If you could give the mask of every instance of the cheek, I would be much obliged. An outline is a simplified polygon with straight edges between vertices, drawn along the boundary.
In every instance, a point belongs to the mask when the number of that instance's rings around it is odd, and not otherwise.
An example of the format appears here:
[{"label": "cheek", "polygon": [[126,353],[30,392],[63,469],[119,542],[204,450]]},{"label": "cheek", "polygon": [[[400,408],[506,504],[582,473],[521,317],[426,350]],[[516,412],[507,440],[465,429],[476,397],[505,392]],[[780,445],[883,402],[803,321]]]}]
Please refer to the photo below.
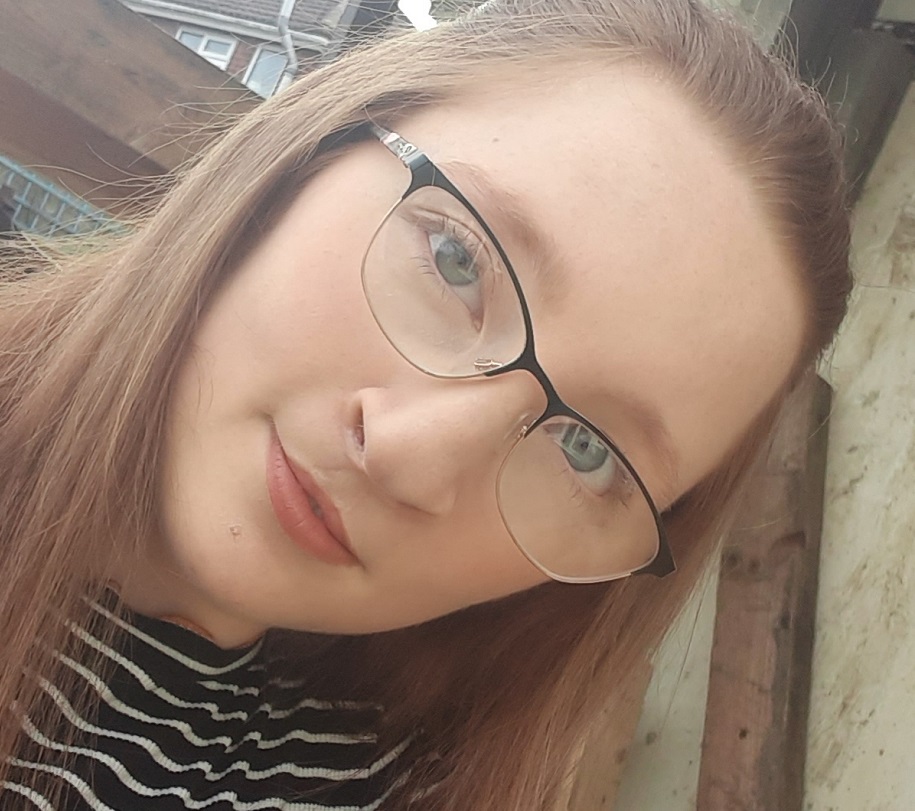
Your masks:
[{"label": "cheek", "polygon": [[499,598],[534,587],[550,579],[526,559],[506,530],[498,512],[494,509],[480,512],[463,520],[456,520],[449,529],[449,537],[442,539],[442,546],[451,551],[439,565],[432,565],[425,571],[442,571],[446,575],[441,583],[429,591],[435,600],[444,597],[450,604],[438,607],[438,614]]},{"label": "cheek", "polygon": [[272,245],[249,259],[210,308],[193,342],[201,355],[212,357],[217,386],[228,394],[239,389],[260,389],[262,395],[271,398],[305,382],[325,382],[329,370],[345,371],[363,363],[379,338],[361,289],[358,253],[298,243],[294,250]]},{"label": "cheek", "polygon": [[488,502],[488,490],[475,492],[472,505],[442,522],[426,522],[422,525],[403,525],[394,531],[369,533],[369,537],[379,544],[369,566],[373,583],[384,585],[371,598],[371,619],[385,629],[427,621],[473,605],[497,599],[547,582],[548,578],[526,560],[506,531],[494,502]]},{"label": "cheek", "polygon": [[259,350],[266,358],[289,359],[298,363],[311,358],[318,360],[332,354],[344,353],[365,324],[361,316],[362,300],[356,257],[331,250],[307,252],[307,259],[288,261],[284,263],[267,261],[252,269],[246,285],[239,292],[239,297],[249,314],[250,337],[255,339]]},{"label": "cheek", "polygon": [[392,593],[397,595],[395,600],[377,602],[372,610],[379,627],[374,630],[385,630],[428,621],[479,604],[495,600],[530,589],[547,582],[547,578],[523,559],[506,562],[493,555],[486,555],[472,563],[468,561],[458,562],[448,570],[439,569],[436,575],[430,577],[430,569],[424,565],[421,572],[403,571],[403,582],[399,586],[392,580]]}]

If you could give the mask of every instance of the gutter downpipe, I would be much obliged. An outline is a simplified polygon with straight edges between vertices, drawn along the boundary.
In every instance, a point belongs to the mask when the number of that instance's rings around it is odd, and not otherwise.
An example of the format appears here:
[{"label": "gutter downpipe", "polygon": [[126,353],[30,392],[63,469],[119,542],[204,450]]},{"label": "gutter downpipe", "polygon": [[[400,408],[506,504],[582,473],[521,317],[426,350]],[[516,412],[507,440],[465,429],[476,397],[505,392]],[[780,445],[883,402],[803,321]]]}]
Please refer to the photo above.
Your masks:
[{"label": "gutter downpipe", "polygon": [[282,43],[286,51],[287,61],[275,93],[279,93],[291,84],[297,75],[299,64],[298,58],[289,28],[289,23],[297,0],[283,0],[277,23]]},{"label": "gutter downpipe", "polygon": [[356,15],[360,8],[361,0],[342,0],[341,4],[342,10],[339,20],[330,37],[326,48],[320,59],[321,64],[327,64],[332,62],[336,59],[351,28]]}]

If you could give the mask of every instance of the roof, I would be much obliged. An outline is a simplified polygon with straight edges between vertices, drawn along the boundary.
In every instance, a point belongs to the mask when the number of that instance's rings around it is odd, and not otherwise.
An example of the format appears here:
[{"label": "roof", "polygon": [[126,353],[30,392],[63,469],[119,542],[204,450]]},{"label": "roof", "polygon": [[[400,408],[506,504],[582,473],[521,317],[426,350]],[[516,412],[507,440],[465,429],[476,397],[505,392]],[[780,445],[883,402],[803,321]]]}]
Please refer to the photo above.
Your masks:
[{"label": "roof", "polygon": [[[208,14],[217,14],[259,24],[275,26],[282,4],[282,0],[173,0],[173,5]],[[327,31],[333,29],[338,21],[345,4],[342,0],[298,0],[290,20],[290,29],[305,32]]]}]

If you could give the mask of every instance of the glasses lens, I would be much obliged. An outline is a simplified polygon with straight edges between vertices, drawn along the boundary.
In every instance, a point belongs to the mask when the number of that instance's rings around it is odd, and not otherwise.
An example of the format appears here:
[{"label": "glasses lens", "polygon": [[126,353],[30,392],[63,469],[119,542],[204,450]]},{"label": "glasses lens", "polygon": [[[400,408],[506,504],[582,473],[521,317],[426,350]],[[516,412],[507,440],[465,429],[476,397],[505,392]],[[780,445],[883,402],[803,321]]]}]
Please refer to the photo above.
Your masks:
[{"label": "glasses lens", "polygon": [[657,556],[660,542],[654,514],[645,495],[623,461],[586,426],[575,420],[563,417],[548,419],[517,444],[503,465],[499,482],[499,503],[505,523],[520,548],[530,560],[552,577],[563,580],[588,582],[623,577],[648,564]]},{"label": "glasses lens", "polygon": [[449,193],[435,187],[423,187],[404,199],[390,212],[373,239],[363,264],[363,283],[368,303],[382,331],[405,359],[425,372],[442,377],[469,377],[509,363],[520,356],[526,339],[520,300],[497,250],[475,217]]}]

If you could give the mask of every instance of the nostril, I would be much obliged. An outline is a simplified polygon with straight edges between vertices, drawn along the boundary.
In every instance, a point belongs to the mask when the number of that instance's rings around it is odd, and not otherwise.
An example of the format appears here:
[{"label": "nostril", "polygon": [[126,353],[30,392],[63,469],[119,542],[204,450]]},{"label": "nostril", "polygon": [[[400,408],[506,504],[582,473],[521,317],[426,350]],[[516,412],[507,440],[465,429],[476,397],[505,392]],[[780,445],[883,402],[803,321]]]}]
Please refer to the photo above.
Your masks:
[{"label": "nostril", "polygon": [[362,410],[360,408],[353,430],[353,435],[355,447],[360,453],[364,452],[365,446],[364,420]]}]

